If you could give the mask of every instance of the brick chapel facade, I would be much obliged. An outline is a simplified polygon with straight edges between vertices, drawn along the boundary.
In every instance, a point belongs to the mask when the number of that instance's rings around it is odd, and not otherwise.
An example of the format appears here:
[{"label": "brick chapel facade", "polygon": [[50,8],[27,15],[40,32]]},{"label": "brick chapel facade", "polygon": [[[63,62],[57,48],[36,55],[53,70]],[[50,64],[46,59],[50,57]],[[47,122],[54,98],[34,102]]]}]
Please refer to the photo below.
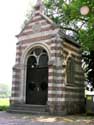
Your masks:
[{"label": "brick chapel facade", "polygon": [[[19,106],[24,105],[24,107],[28,105],[35,106],[42,106],[46,107],[46,111],[49,113],[54,114],[58,114],[62,115],[69,114],[78,113],[82,111],[84,106],[84,78],[83,71],[81,67],[81,53],[80,46],[67,36],[62,31],[59,26],[55,26],[57,25],[48,17],[43,13],[42,4],[41,0],[38,0],[36,5],[34,11],[33,15],[29,22],[25,26],[24,28],[17,37],[18,38],[18,42],[16,45],[16,60],[15,65],[13,68],[13,76],[12,87],[11,102],[10,111],[17,109],[17,105]],[[32,107],[31,109],[31,114],[32,112]]]}]

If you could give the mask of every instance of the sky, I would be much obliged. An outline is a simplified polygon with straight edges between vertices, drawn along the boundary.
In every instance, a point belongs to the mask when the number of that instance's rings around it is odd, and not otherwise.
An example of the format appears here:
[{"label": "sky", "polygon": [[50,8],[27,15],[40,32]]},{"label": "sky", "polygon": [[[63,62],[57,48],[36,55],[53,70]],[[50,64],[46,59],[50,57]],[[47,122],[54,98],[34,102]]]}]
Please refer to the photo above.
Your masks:
[{"label": "sky", "polygon": [[34,5],[36,2],[36,0],[4,0],[0,1],[0,83],[11,84],[12,82],[12,68],[15,63],[16,48],[16,44],[18,41],[16,37],[15,37],[21,30],[22,25],[25,19],[25,16],[28,11],[29,11],[33,4]]}]

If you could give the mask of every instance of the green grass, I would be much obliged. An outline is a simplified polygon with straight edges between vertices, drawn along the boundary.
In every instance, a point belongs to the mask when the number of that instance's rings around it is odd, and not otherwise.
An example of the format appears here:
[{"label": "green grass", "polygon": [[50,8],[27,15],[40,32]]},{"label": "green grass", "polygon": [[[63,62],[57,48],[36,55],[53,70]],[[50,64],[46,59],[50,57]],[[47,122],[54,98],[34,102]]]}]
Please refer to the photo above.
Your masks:
[{"label": "green grass", "polygon": [[0,106],[9,106],[9,99],[7,98],[1,98],[0,101]]},{"label": "green grass", "polygon": [[10,104],[9,103],[9,99],[7,98],[0,98],[0,111],[7,110],[7,108],[8,108]]}]

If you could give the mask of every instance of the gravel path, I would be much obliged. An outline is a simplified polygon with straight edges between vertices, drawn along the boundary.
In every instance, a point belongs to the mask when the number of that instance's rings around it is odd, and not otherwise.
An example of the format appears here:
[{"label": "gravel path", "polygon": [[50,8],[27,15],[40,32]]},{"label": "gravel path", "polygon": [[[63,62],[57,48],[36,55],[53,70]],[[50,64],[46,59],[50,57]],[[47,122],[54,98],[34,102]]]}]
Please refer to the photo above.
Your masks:
[{"label": "gravel path", "polygon": [[0,125],[94,125],[94,116],[90,117],[84,116],[72,116],[58,117],[54,116],[56,117],[48,116],[38,116],[23,114],[16,114],[4,112],[0,112]]}]

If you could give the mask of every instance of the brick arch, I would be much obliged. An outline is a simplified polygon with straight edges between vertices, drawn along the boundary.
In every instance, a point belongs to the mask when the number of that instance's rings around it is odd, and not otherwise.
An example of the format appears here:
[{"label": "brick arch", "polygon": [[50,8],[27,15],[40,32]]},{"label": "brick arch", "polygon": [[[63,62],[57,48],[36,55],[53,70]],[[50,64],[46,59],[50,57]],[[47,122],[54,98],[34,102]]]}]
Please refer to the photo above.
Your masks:
[{"label": "brick arch", "polygon": [[41,47],[42,48],[47,52],[48,56],[48,65],[51,58],[50,49],[48,46],[49,45],[47,45],[44,43],[45,44],[41,43],[34,43],[32,44],[24,50],[23,55],[22,53],[21,63],[22,67],[21,74],[21,88],[20,86],[21,90],[21,93],[20,91],[22,100],[24,103],[26,100],[26,81],[27,67],[27,62],[28,56],[30,51],[36,47]]},{"label": "brick arch", "polygon": [[47,44],[43,43],[34,43],[32,44],[24,50],[24,51],[22,55],[21,62],[22,65],[26,65],[27,61],[28,54],[30,50],[34,49],[36,47],[40,47],[46,50],[46,51],[48,55],[49,60],[50,62],[51,56],[50,48]]}]

